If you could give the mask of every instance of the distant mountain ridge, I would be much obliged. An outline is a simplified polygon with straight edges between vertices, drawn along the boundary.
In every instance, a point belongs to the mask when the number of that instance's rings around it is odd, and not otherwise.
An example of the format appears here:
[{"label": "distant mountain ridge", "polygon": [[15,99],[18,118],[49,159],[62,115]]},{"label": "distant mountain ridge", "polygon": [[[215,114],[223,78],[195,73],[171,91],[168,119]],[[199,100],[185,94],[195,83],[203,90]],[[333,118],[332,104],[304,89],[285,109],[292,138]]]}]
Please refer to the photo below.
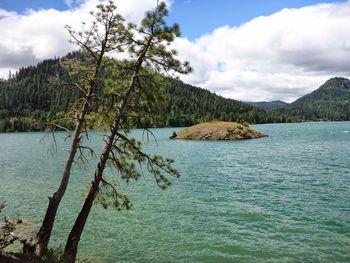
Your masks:
[{"label": "distant mountain ridge", "polygon": [[285,106],[289,104],[285,102],[280,100],[277,100],[273,101],[268,101],[250,102],[243,102],[245,103],[252,106],[262,109],[266,111],[272,110],[273,109],[277,109],[285,107]]},{"label": "distant mountain ridge", "polygon": [[346,121],[350,120],[350,80],[342,77],[336,77],[328,80],[316,90],[298,99],[292,103],[278,110],[278,113],[286,117],[292,118],[293,121]]}]

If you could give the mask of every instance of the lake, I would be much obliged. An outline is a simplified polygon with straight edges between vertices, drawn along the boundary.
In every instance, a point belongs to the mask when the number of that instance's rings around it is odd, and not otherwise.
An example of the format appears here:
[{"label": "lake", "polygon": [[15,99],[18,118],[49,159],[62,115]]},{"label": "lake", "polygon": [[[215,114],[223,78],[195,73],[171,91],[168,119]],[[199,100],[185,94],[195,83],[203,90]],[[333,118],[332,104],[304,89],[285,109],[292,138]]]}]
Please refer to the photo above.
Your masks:
[{"label": "lake", "polygon": [[[350,122],[331,122],[325,123],[276,124],[256,125],[251,127],[271,136],[267,138],[242,141],[180,141],[167,139],[175,128],[153,129],[157,142],[151,141],[143,148],[151,153],[158,153],[175,160],[175,167],[181,172],[181,177],[172,179],[173,185],[165,191],[158,188],[153,178],[146,174],[139,180],[128,183],[120,182],[119,189],[128,194],[134,206],[131,210],[104,209],[96,204],[93,208],[79,247],[79,254],[95,262],[331,262],[350,262]],[[51,139],[42,139],[45,133],[18,133],[0,134],[0,200],[8,202],[5,212],[38,223],[42,218],[47,205],[47,197],[55,191],[61,175],[66,154],[65,134],[61,132],[56,134],[57,154],[52,154]],[[52,246],[63,245],[83,201],[83,193],[91,180],[95,165],[93,158],[89,164],[75,165],[69,187],[61,205],[53,233]],[[88,143],[101,152],[103,132],[91,132]],[[141,130],[134,130],[133,135],[139,139],[143,136]],[[113,169],[107,169],[108,174],[113,174]]]}]

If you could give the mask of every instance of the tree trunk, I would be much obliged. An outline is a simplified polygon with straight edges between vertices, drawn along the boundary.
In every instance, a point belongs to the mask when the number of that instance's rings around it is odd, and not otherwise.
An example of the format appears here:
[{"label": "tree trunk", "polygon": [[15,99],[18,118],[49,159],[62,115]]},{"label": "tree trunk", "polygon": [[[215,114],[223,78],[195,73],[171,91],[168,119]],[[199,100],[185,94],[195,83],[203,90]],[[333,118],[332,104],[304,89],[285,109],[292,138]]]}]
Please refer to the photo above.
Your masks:
[{"label": "tree trunk", "polygon": [[68,157],[66,161],[65,166],[60,185],[57,191],[53,195],[52,197],[49,197],[49,204],[41,227],[37,235],[36,254],[40,256],[46,252],[49,241],[53,227],[58,208],[63,196],[65,192],[69,181],[71,168],[73,163],[80,139],[80,135],[82,126],[85,118],[85,113],[87,109],[87,105],[84,105],[83,111],[77,123],[74,135]]},{"label": "tree trunk", "polygon": [[[48,244],[59,205],[63,196],[65,193],[69,181],[71,168],[80,142],[82,128],[85,121],[85,116],[88,110],[89,104],[93,98],[93,94],[97,88],[99,76],[103,62],[104,57],[106,52],[113,50],[112,46],[110,46],[112,40],[115,33],[111,32],[112,27],[116,26],[115,23],[120,23],[118,16],[109,13],[114,11],[113,6],[112,5],[110,10],[108,7],[106,12],[104,9],[100,9],[103,14],[99,15],[101,20],[96,17],[97,21],[103,26],[105,30],[101,37],[94,28],[89,32],[83,34],[87,34],[87,39],[93,36],[97,37],[96,40],[98,47],[95,46],[88,41],[80,34],[81,40],[76,37],[76,33],[72,30],[68,29],[70,34],[81,49],[86,50],[89,54],[93,54],[94,61],[94,74],[87,89],[87,93],[84,92],[85,96],[85,102],[82,107],[78,119],[76,123],[76,127],[69,154],[65,166],[60,185],[58,189],[49,200],[49,203],[43,223],[37,235],[36,254],[41,256],[47,249]],[[91,191],[92,194],[98,190],[99,182],[97,180],[95,185],[96,191]],[[90,196],[91,202],[94,200],[95,196]],[[102,168],[101,173],[102,175],[103,170]],[[87,213],[91,210],[89,209]]]},{"label": "tree trunk", "polygon": [[102,50],[99,56],[94,74],[93,79],[90,83],[90,86],[85,96],[85,102],[82,107],[80,114],[77,120],[74,135],[69,153],[65,165],[64,170],[58,190],[54,193],[52,197],[49,197],[49,204],[41,227],[37,235],[37,240],[35,252],[38,256],[42,256],[47,250],[48,245],[59,205],[67,188],[69,181],[71,172],[71,168],[78,148],[81,137],[81,133],[90,102],[92,98],[93,93],[96,88],[97,83],[97,79],[101,68],[103,56],[104,56],[105,44],[102,46]]},{"label": "tree trunk", "polygon": [[[126,110],[129,98],[134,88],[135,78],[136,80],[137,73],[134,73],[131,78],[129,86],[124,96],[120,106],[119,110],[116,114],[115,119],[111,128],[111,132],[109,136],[103,152],[100,157],[100,161],[97,166],[94,177],[93,181],[92,181],[88,195],[85,200],[82,208],[79,214],[71,231],[67,240],[63,257],[65,263],[74,263],[76,258],[78,247],[79,242],[84,228],[95,198],[99,189],[99,185],[102,179],[104,169],[107,162],[109,158],[109,155],[111,150],[122,119]],[[143,60],[140,60],[137,65],[137,72],[139,71]]]},{"label": "tree trunk", "polygon": [[108,158],[109,150],[107,155],[107,147],[104,153],[101,158],[101,160],[95,173],[94,180],[92,181],[90,189],[88,195],[85,200],[84,204],[80,212],[70,233],[67,240],[66,244],[63,259],[64,257],[64,262],[69,263],[74,263],[76,258],[78,246],[79,241],[91,209],[95,198],[98,191],[100,182],[102,178],[104,167]]}]

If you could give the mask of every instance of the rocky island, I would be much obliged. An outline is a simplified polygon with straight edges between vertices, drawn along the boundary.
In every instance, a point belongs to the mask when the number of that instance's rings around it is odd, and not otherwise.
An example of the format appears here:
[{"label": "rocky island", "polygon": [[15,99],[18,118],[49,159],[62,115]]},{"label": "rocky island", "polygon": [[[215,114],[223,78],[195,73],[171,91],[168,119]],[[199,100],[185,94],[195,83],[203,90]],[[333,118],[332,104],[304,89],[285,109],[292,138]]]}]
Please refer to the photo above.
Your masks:
[{"label": "rocky island", "polygon": [[267,137],[267,135],[261,133],[248,127],[248,125],[243,125],[238,123],[232,122],[208,122],[199,124],[186,128],[177,134],[175,133],[169,138],[174,139],[178,139],[201,140],[240,140]]}]

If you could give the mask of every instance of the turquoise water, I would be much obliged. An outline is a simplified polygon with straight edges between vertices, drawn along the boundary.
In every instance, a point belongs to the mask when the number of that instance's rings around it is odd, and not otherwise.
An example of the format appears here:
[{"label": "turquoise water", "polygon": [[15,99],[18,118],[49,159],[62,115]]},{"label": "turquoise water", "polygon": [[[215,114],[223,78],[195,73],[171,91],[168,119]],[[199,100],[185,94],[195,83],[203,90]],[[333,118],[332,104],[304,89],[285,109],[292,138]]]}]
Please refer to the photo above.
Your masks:
[{"label": "turquoise water", "polygon": [[[146,148],[153,153],[160,153],[176,160],[175,165],[181,173],[181,178],[172,180],[173,186],[165,191],[159,190],[151,176],[145,175],[141,180],[128,184],[121,183],[119,188],[129,195],[135,206],[131,211],[118,211],[112,208],[106,210],[95,204],[81,241],[79,253],[90,258],[91,262],[350,262],[350,122],[329,123],[281,124],[257,125],[253,127],[271,136],[255,140],[230,142],[176,141],[167,139],[174,129],[154,129],[158,142],[150,142]],[[44,133],[14,133],[0,135],[0,199],[8,202],[6,213],[37,221],[41,219],[47,204],[47,198],[56,188],[66,155],[63,133],[57,134],[58,152],[53,156],[49,153],[50,141],[41,142]],[[63,244],[83,200],[82,193],[91,179],[94,164],[86,165],[76,165],[72,174],[72,180],[59,212],[53,235],[52,245]],[[102,133],[94,132],[89,140],[99,151],[101,147]],[[136,130],[133,135],[140,138],[141,132]]]}]

